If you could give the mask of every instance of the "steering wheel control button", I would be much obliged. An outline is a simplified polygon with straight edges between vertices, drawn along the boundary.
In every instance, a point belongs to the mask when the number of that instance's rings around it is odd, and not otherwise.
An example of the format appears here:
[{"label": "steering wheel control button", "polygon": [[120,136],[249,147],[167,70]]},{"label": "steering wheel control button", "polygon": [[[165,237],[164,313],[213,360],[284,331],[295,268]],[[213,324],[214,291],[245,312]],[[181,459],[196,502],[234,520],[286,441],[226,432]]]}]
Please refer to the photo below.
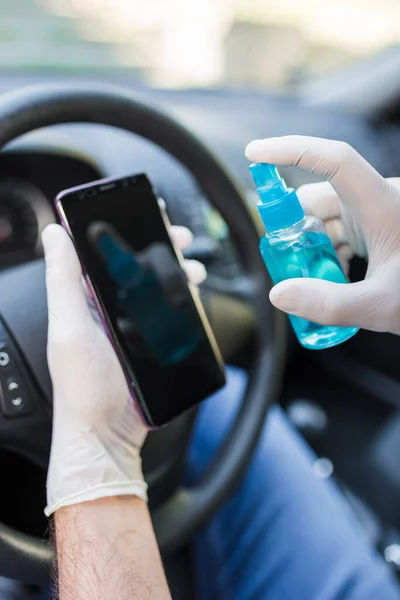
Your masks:
[{"label": "steering wheel control button", "polygon": [[32,412],[32,405],[27,399],[22,385],[17,377],[10,377],[1,381],[1,392],[0,399],[4,416],[10,418],[28,415]]},{"label": "steering wheel control button", "polygon": [[19,385],[15,380],[9,379],[7,382],[7,387],[8,391],[18,390],[19,389]]},{"label": "steering wheel control button", "polygon": [[7,367],[10,363],[10,356],[6,349],[2,349],[4,350],[0,350],[0,368],[2,368]]}]

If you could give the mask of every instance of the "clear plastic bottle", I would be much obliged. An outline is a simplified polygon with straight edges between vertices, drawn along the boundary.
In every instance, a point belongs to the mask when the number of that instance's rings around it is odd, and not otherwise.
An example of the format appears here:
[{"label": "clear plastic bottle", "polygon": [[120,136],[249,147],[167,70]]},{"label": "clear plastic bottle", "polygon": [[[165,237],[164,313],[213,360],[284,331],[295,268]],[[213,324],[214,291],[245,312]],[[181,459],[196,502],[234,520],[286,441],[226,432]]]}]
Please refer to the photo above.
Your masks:
[{"label": "clear plastic bottle", "polygon": [[[275,284],[290,278],[318,278],[346,285],[347,279],[343,272],[332,244],[321,221],[315,217],[305,214],[295,191],[287,188],[276,167],[267,163],[251,164],[250,168],[260,200],[258,208],[267,231],[260,243],[260,252],[272,279]],[[307,349],[323,349],[337,345],[351,338],[359,330],[355,328],[347,328],[321,325],[295,316],[288,315],[300,343]]]}]

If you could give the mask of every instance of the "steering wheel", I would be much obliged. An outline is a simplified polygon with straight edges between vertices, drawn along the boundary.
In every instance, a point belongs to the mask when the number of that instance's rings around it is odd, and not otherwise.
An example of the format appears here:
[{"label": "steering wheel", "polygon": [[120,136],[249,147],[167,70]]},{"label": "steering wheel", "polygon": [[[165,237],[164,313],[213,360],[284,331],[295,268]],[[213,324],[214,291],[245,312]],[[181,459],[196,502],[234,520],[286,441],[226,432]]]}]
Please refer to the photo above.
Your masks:
[{"label": "steering wheel", "polygon": [[[64,123],[93,123],[117,127],[146,138],[167,151],[189,170],[210,201],[226,221],[245,273],[256,330],[255,354],[244,399],[228,435],[212,463],[200,479],[190,488],[185,489],[178,484],[152,511],[153,521],[161,552],[172,551],[188,541],[196,529],[203,525],[234,490],[250,460],[260,434],[268,407],[275,399],[281,379],[282,351],[285,342],[284,321],[268,302],[269,279],[258,251],[258,235],[240,191],[220,163],[200,141],[169,116],[150,106],[147,98],[133,95],[123,89],[105,86],[75,87],[58,84],[25,88],[0,96],[0,148],[18,136],[42,127]],[[22,455],[43,468],[47,468],[51,435],[51,384],[46,362],[47,314],[43,259],[0,272],[0,351],[7,352],[28,401],[28,410],[17,418],[0,417],[0,448]],[[48,543],[40,538],[20,532],[0,521],[0,574],[30,583],[47,582],[53,551]],[[149,445],[153,438],[166,449],[166,444],[187,443],[188,423],[194,420],[189,413],[159,432],[150,433]],[[4,486],[1,494],[8,494]]]}]

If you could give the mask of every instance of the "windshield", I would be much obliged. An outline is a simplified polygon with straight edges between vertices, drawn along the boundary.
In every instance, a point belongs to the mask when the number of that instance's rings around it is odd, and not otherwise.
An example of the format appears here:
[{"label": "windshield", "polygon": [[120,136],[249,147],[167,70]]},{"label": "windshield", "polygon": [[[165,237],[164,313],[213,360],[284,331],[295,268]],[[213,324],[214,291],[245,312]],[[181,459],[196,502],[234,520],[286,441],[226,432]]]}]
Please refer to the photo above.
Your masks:
[{"label": "windshield", "polygon": [[0,68],[2,72],[49,72],[81,74],[104,73],[125,73],[138,81],[160,87],[181,87],[235,85],[285,89],[297,81],[332,71],[363,57],[376,53],[400,41],[400,13],[397,0],[255,0],[2,0],[0,27]]}]

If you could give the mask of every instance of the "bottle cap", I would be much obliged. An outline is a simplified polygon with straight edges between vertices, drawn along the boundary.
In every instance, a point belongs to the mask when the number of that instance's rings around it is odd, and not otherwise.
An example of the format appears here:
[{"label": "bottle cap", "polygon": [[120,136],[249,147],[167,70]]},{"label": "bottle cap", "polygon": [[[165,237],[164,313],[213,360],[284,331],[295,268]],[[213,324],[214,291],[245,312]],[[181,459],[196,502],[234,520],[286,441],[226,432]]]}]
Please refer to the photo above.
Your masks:
[{"label": "bottle cap", "polygon": [[295,190],[288,188],[284,180],[279,173],[276,166],[268,163],[252,163],[249,168],[256,186],[260,201],[258,205],[258,209],[267,231],[271,232],[285,229],[302,220],[304,216],[304,211],[301,205]]}]

